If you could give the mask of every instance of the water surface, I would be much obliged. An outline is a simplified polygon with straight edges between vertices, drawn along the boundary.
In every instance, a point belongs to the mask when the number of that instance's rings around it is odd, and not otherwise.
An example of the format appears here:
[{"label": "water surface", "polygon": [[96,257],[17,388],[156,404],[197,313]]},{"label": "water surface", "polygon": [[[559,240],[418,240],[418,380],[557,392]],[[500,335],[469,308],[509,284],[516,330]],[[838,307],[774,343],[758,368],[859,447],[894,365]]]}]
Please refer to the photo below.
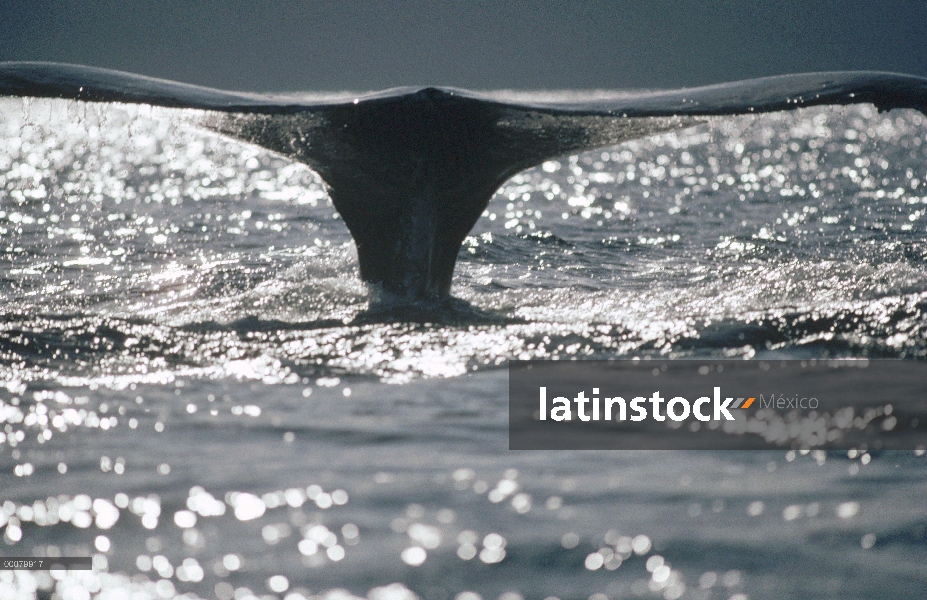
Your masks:
[{"label": "water surface", "polygon": [[924,360],[927,348],[927,119],[911,110],[880,114],[867,106],[719,119],[690,129],[546,163],[511,179],[496,195],[460,253],[453,293],[476,307],[473,314],[413,322],[369,315],[351,238],[314,173],[301,165],[191,127],[183,111],[19,99],[0,101],[0,421],[0,515],[6,555],[95,555],[95,572],[0,574],[1,597],[116,598],[395,598],[409,597],[502,600],[657,598],[910,598],[927,589],[927,475],[923,453],[651,452],[508,452],[506,361],[513,358],[716,357],[738,358],[851,356]]}]

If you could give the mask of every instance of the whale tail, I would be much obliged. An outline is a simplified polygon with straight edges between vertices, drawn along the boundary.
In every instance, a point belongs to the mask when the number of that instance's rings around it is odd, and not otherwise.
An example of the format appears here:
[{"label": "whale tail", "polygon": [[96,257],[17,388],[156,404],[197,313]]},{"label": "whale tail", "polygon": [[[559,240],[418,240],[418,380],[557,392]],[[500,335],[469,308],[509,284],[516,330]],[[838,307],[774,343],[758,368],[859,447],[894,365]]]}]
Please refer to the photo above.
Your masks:
[{"label": "whale tail", "polygon": [[390,302],[431,301],[449,296],[453,270],[461,244],[484,210],[496,190],[515,173],[555,156],[593,146],[607,145],[695,123],[694,118],[652,117],[631,120],[612,116],[591,116],[557,119],[541,113],[523,114],[504,106],[433,87],[332,108],[310,116],[300,113],[283,114],[227,113],[212,115],[201,124],[214,131],[290,156],[311,166],[328,185],[331,198],[357,245],[361,277],[371,285],[374,301]]},{"label": "whale tail", "polygon": [[454,266],[462,242],[485,209],[494,192],[513,174],[552,158],[693,125],[708,116],[758,113],[829,104],[873,103],[881,110],[911,107],[927,114],[927,79],[884,73],[830,73],[791,75],[681,90],[562,99],[512,98],[445,88],[399,89],[360,97],[327,101],[227,92],[95,68],[43,63],[0,63],[0,95],[51,97],[98,102],[127,102],[206,110],[198,124],[213,131],[260,146],[311,166],[327,183],[332,200],[356,242],[362,279],[371,285],[372,301],[407,303],[439,301],[449,297]]}]

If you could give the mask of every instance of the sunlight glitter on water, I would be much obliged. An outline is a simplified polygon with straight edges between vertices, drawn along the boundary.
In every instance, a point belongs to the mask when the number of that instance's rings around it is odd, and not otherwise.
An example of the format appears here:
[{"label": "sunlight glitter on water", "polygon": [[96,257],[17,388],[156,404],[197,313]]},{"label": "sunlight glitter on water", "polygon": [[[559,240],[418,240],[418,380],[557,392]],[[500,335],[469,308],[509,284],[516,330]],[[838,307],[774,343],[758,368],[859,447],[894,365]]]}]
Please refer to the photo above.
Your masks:
[{"label": "sunlight glitter on water", "polygon": [[[926,198],[922,158],[925,118],[908,111],[879,116],[868,106],[717,120],[692,129],[553,161],[513,177],[497,194],[461,252],[453,293],[500,318],[503,322],[423,327],[353,322],[366,306],[366,292],[358,279],[354,249],[318,178],[308,169],[184,124],[194,113],[129,106],[100,107],[67,102],[4,100],[0,105],[7,144],[0,154],[0,225],[5,235],[6,276],[12,282],[1,294],[9,306],[0,349],[5,379],[117,385],[195,375],[277,381],[338,372],[395,381],[458,375],[514,357],[623,356],[638,353],[682,354],[725,322],[735,339],[763,327],[774,331],[769,338],[728,344],[725,351],[743,357],[773,348],[812,347],[828,336],[841,351],[923,356]],[[819,324],[806,331],[807,315]]]},{"label": "sunlight glitter on water", "polygon": [[0,597],[147,598],[414,600],[417,596],[462,600],[681,598],[881,597],[916,597],[924,577],[924,452],[622,453],[506,453],[505,360],[519,358],[851,355],[923,358],[927,352],[927,175],[924,158],[927,119],[906,110],[879,115],[870,106],[715,120],[697,128],[553,161],[511,178],[495,197],[461,252],[453,293],[482,310],[465,319],[409,324],[368,317],[352,242],[314,173],[299,165],[189,127],[192,113],[136,107],[3,99],[0,103],[0,303],[0,446],[6,478],[0,521],[8,552],[94,556],[95,572],[0,573]]}]

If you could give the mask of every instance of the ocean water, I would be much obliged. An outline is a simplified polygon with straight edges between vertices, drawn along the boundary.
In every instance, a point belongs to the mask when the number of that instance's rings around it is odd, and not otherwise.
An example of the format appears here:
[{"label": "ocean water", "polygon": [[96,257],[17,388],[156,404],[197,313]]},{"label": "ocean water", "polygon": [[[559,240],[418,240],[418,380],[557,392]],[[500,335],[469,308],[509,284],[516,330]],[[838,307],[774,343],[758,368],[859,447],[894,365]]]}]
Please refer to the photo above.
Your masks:
[{"label": "ocean water", "polygon": [[692,128],[548,162],[515,176],[500,189],[460,252],[453,293],[479,310],[415,323],[369,313],[351,239],[316,175],[301,165],[196,128],[187,111],[60,101],[4,99],[0,112],[0,555],[93,555],[94,572],[0,572],[0,598],[131,598],[302,599],[613,600],[621,599],[914,598],[927,594],[927,459],[922,452],[508,452],[506,361],[513,358],[860,357],[924,360],[927,355],[927,117],[909,110],[880,114],[868,105],[711,120]]}]

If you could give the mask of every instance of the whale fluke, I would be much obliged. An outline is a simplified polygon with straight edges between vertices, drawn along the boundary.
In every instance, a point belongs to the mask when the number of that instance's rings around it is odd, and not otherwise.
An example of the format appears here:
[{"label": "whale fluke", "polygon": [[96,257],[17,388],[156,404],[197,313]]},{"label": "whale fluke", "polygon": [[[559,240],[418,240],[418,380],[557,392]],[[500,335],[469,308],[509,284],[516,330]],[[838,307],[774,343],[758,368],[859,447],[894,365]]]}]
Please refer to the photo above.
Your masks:
[{"label": "whale fluke", "polygon": [[205,110],[196,124],[221,134],[255,144],[311,166],[328,185],[331,198],[356,242],[362,279],[371,285],[372,301],[408,303],[440,301],[449,297],[453,271],[460,246],[498,188],[513,174],[557,156],[602,147],[698,123],[708,116],[743,114],[788,110],[817,105],[871,103],[883,110],[911,107],[927,114],[927,78],[872,72],[798,74],[679,90],[562,98],[474,92],[449,88],[403,88],[356,97],[321,100],[296,96],[277,96],[228,92],[96,68],[45,63],[0,63],[0,94],[29,97],[50,97],[95,102],[120,102]]},{"label": "whale fluke", "polygon": [[449,297],[452,274],[460,246],[498,188],[515,173],[555,156],[591,147],[608,145],[697,122],[692,117],[629,119],[602,116],[554,117],[539,112],[526,114],[495,103],[436,88],[427,88],[329,108],[312,113],[271,114],[229,113],[210,116],[200,124],[217,132],[264,147],[309,164],[328,183],[330,196],[356,242],[362,278],[371,285],[374,301],[400,303]]}]

